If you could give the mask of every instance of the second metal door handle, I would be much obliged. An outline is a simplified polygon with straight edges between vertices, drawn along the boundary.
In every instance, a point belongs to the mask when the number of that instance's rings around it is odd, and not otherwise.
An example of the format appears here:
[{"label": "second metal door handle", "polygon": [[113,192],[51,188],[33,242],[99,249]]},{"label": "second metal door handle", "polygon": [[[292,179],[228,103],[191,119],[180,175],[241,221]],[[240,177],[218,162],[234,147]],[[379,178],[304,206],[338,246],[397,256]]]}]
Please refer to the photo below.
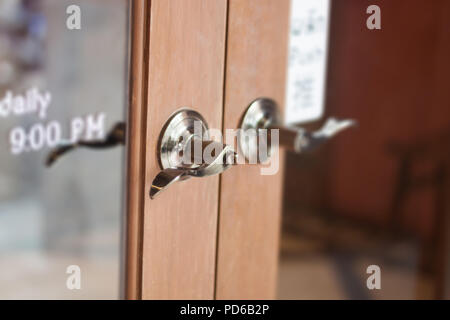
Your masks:
[{"label": "second metal door handle", "polygon": [[[241,120],[240,127],[244,132],[250,130],[259,131],[263,129],[267,130],[269,136],[272,129],[278,130],[279,136],[279,144],[289,150],[299,153],[312,150],[321,145],[338,134],[339,132],[356,125],[356,121],[352,120],[338,120],[334,118],[328,119],[322,128],[316,131],[311,132],[301,128],[296,128],[285,126],[282,124],[278,106],[274,100],[267,98],[259,98],[252,102],[245,112]],[[248,159],[253,159],[257,158],[264,162],[270,156],[270,152],[266,159],[260,159],[261,155],[258,152],[258,146],[254,140],[249,142],[243,134],[239,140],[239,147],[242,154]]]}]

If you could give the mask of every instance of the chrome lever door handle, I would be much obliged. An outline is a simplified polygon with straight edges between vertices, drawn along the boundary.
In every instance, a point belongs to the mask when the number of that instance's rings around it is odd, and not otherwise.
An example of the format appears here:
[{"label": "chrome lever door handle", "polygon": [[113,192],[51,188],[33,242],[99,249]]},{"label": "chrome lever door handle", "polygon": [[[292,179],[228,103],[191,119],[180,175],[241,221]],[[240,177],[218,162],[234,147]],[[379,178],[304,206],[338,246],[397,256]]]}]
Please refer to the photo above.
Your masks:
[{"label": "chrome lever door handle", "polygon": [[225,146],[220,153],[212,163],[205,163],[194,169],[184,168],[170,168],[162,170],[154,179],[150,191],[150,196],[152,200],[160,193],[169,187],[174,182],[186,180],[192,177],[196,177],[197,178],[211,176],[221,174],[233,165],[237,164],[236,158],[237,154],[229,146]]},{"label": "chrome lever door handle", "polygon": [[335,118],[329,118],[322,127],[322,128],[316,131],[308,131],[302,128],[295,128],[271,126],[270,129],[278,129],[280,134],[280,144],[288,149],[297,153],[312,151],[337,135],[338,133],[356,125],[355,120],[339,120]]},{"label": "chrome lever door handle", "polygon": [[[289,150],[299,153],[310,151],[315,149],[329,140],[341,132],[351,127],[356,126],[356,121],[348,119],[344,120],[338,120],[334,118],[329,118],[320,130],[310,132],[303,128],[294,128],[286,126],[282,124],[278,106],[274,100],[266,98],[259,98],[252,102],[245,112],[241,120],[240,127],[244,132],[247,130],[268,130],[269,134],[271,130],[278,130],[279,136],[279,145],[284,147]],[[250,145],[248,141],[243,139],[239,139],[239,146],[246,159],[255,159],[255,152],[259,151],[253,140],[253,145]],[[244,133],[243,137],[247,136]]]},{"label": "chrome lever door handle", "polygon": [[160,193],[170,186],[173,183],[185,179],[187,175],[187,170],[181,169],[175,169],[169,168],[162,170],[154,179],[150,191],[150,198],[153,199]]},{"label": "chrome lever door handle", "polygon": [[[162,131],[159,139],[158,148],[160,166],[162,169],[153,180],[149,194],[151,199],[153,199],[175,182],[186,180],[193,177],[198,178],[211,176],[221,174],[232,166],[236,164],[237,154],[230,146],[217,142],[209,140],[209,135],[207,123],[201,115],[193,110],[183,109],[172,116],[167,122]],[[203,153],[206,149],[214,151],[209,157]]]}]

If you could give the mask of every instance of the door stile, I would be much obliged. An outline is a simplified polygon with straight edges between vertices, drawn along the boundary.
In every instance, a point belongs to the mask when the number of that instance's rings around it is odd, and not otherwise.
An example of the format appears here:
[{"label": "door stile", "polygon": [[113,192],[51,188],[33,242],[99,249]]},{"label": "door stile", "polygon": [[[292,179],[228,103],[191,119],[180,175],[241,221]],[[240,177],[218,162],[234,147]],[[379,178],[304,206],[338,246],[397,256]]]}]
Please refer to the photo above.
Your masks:
[{"label": "door stile", "polygon": [[[264,176],[260,174],[260,166],[252,165],[238,166],[222,175],[221,185],[216,284],[216,299],[271,299],[275,297],[276,290],[280,227],[280,221],[282,206],[282,186],[284,157],[282,152],[279,159],[279,170],[276,175]],[[228,19],[226,73],[224,115],[224,128],[237,128],[243,112],[254,99],[261,97],[269,97],[276,100],[280,106],[284,105],[288,45],[290,0],[262,0],[256,1],[234,0],[229,2]]]},{"label": "door stile", "polygon": [[130,17],[131,21],[130,74],[129,79],[130,83],[129,108],[127,119],[127,154],[126,209],[127,213],[126,217],[125,274],[125,298],[133,300],[141,299],[142,263],[143,211],[145,194],[144,190],[145,182],[145,163],[146,141],[145,137],[146,129],[148,74],[149,29],[150,7],[150,1],[144,0],[132,0]]},{"label": "door stile", "polygon": [[146,132],[144,205],[142,255],[142,299],[214,299],[214,290],[219,184],[219,177],[195,178],[174,184],[155,199],[151,200],[148,195],[152,181],[160,170],[157,154],[158,137],[167,119],[176,111],[182,108],[189,108],[201,113],[211,128],[221,129],[222,125],[223,93],[227,0],[206,1],[202,0],[152,0],[150,14],[149,41]]}]

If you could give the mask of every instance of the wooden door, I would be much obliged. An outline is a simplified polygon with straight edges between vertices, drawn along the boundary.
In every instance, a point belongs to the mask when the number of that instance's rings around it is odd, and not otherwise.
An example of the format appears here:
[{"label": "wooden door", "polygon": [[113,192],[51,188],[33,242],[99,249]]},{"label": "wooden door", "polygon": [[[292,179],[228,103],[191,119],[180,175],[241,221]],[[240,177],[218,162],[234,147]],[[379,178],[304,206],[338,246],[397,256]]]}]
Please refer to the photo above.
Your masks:
[{"label": "wooden door", "polygon": [[230,169],[222,175],[176,183],[155,200],[150,200],[148,193],[153,179],[160,169],[157,157],[157,141],[164,124],[173,113],[183,107],[191,108],[201,113],[211,128],[221,129],[236,128],[241,115],[252,100],[262,96],[272,97],[283,105],[287,49],[289,0],[213,0],[135,0],[132,6],[132,62],[128,146],[128,199],[126,296],[130,299],[178,299],[275,298],[275,291],[281,197],[282,160],[277,176],[260,176],[258,167],[244,166]]},{"label": "wooden door", "polygon": [[[281,153],[279,170],[276,175],[268,176],[261,175],[259,166],[241,166],[223,174],[221,178],[221,201],[219,217],[218,254],[216,293],[217,299],[262,299],[275,298],[278,255],[278,246],[282,193],[283,156]],[[236,128],[245,109],[254,99],[261,97],[270,97],[283,106],[284,102],[287,64],[289,0],[271,0],[255,1],[241,0],[229,2],[229,8],[224,120],[224,128]]]}]

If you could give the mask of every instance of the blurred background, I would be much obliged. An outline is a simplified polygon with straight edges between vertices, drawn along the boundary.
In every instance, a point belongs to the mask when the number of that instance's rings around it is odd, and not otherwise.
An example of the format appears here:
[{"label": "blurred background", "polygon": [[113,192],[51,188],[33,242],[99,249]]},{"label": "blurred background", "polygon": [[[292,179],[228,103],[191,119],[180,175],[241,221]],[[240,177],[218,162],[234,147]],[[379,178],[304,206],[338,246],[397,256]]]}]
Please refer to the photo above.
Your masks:
[{"label": "blurred background", "polygon": [[[328,67],[328,77],[325,96],[325,117],[354,118],[360,123],[357,129],[347,131],[313,154],[303,155],[288,154],[286,166],[283,225],[279,274],[279,297],[289,299],[433,299],[450,298],[450,221],[449,217],[450,123],[450,26],[448,22],[450,2],[446,0],[407,0],[388,1],[345,0],[332,2]],[[382,30],[371,31],[366,28],[366,8],[373,3],[381,7]],[[366,286],[366,268],[373,264],[380,266],[382,290],[368,290]],[[319,121],[306,126],[312,128],[319,126]]]},{"label": "blurred background", "polygon": [[[127,47],[128,27],[127,0],[80,0],[75,2],[82,8],[82,30],[68,30],[66,9],[74,1],[48,0],[0,0],[0,100],[9,89],[14,95],[23,94],[34,86],[41,92],[48,91],[53,95],[46,119],[40,119],[34,114],[19,116],[0,117],[0,299],[38,298],[45,299],[55,298],[82,299],[94,298],[113,299],[119,298],[119,276],[121,260],[122,197],[124,149],[120,147],[105,151],[79,150],[65,155],[49,169],[44,164],[50,148],[14,155],[10,151],[9,131],[19,125],[27,130],[35,123],[46,123],[55,120],[61,124],[63,137],[68,138],[71,118],[102,112],[106,114],[105,131],[109,130],[116,122],[124,120],[128,84],[127,71]],[[66,268],[70,265],[79,265],[82,273],[82,290],[66,290]]]}]

